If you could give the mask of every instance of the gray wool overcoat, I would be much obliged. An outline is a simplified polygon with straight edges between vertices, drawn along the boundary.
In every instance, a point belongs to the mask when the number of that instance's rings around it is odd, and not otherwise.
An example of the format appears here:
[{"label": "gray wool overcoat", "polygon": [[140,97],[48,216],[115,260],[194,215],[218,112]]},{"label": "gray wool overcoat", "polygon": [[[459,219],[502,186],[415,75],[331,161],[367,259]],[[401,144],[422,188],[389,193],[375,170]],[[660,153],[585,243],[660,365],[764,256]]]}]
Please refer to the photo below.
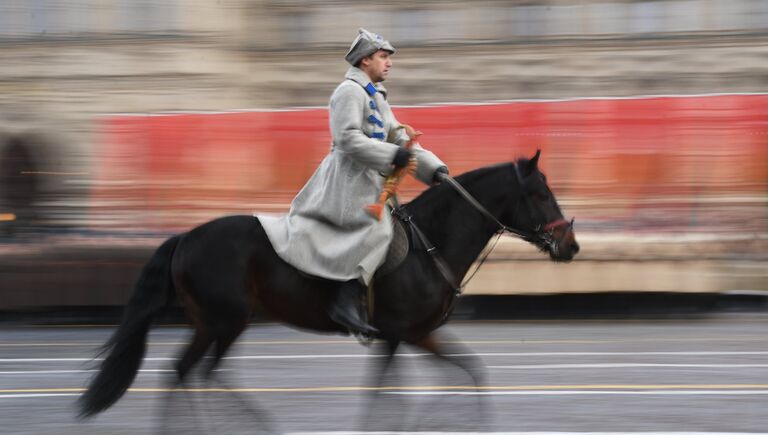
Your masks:
[{"label": "gray wool overcoat", "polygon": [[[376,202],[386,176],[392,169],[392,162],[398,148],[409,140],[403,129],[397,129],[398,123],[386,99],[386,89],[380,84],[372,84],[366,73],[353,66],[331,96],[329,107],[329,116],[332,139],[331,150],[306,184],[293,200],[288,214],[279,216],[257,214],[277,254],[288,263],[308,274],[339,281],[359,279],[367,285],[385,258],[392,235],[392,225],[389,213],[384,213],[380,221],[370,216],[365,210],[366,205]],[[432,153],[414,144],[413,151],[418,163],[416,177],[424,183],[431,184],[436,170],[446,165]]]}]

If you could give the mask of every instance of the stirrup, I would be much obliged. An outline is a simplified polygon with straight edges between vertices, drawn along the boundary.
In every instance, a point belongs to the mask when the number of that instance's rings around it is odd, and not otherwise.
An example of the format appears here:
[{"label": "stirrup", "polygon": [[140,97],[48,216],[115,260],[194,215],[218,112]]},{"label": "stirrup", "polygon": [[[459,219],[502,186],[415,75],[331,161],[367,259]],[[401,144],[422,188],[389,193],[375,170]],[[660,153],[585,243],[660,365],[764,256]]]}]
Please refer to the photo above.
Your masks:
[{"label": "stirrup", "polygon": [[380,332],[378,329],[366,322],[361,318],[354,319],[352,316],[347,316],[343,309],[335,306],[329,312],[330,319],[339,325],[347,329],[350,334],[357,336],[374,336]]}]

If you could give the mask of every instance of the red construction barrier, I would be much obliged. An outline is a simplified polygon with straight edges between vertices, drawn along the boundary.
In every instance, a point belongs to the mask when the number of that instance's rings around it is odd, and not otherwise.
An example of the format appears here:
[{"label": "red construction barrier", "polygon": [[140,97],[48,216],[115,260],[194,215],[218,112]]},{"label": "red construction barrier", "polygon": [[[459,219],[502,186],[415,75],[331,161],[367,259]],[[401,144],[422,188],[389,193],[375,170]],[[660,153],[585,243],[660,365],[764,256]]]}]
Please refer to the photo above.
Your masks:
[{"label": "red construction barrier", "polygon": [[[592,212],[593,219],[625,219],[636,210],[637,204],[676,201],[683,206],[703,197],[738,196],[764,197],[768,192],[768,95],[721,95],[708,96],[596,99],[394,108],[399,120],[425,132],[420,142],[447,162],[452,174],[528,155],[541,148],[543,166],[559,199],[623,199],[624,209],[602,215]],[[93,193],[94,221],[121,227],[153,229],[182,229],[224,213],[283,210],[308,178],[331,147],[326,109],[288,111],[256,111],[210,114],[127,115],[103,117]],[[408,180],[403,191],[406,198],[417,194],[424,186]]]}]

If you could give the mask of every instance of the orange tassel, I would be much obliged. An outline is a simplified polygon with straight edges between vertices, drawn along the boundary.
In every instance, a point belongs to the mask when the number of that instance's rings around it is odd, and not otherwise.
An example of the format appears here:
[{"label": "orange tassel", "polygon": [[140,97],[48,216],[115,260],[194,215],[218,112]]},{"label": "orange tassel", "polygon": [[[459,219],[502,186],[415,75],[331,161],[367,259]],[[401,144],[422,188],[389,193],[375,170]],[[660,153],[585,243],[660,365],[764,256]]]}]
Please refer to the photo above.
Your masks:
[{"label": "orange tassel", "polygon": [[[366,211],[377,220],[381,220],[384,207],[388,199],[395,196],[400,183],[406,174],[415,172],[416,168],[416,163],[414,158],[406,167],[398,169],[388,176],[384,184],[381,192],[376,203],[366,206]],[[402,124],[397,128],[404,128],[410,140],[405,145],[405,149],[411,149],[413,144],[418,136],[422,135],[422,132],[417,131],[408,125]]]}]

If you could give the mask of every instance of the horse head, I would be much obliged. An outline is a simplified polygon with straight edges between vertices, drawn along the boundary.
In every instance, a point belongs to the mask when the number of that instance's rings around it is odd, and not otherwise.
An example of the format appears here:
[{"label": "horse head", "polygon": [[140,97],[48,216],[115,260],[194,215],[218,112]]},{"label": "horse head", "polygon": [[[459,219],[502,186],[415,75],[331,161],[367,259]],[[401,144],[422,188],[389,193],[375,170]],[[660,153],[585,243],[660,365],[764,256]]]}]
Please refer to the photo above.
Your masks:
[{"label": "horse head", "polygon": [[502,217],[503,222],[510,223],[512,228],[520,231],[525,239],[544,251],[548,252],[552,261],[571,261],[580,249],[573,230],[573,221],[567,221],[564,217],[555,197],[547,183],[546,176],[538,169],[538,161],[542,151],[538,150],[532,159],[519,159],[513,167],[518,185],[518,201],[510,201],[510,206]]}]

